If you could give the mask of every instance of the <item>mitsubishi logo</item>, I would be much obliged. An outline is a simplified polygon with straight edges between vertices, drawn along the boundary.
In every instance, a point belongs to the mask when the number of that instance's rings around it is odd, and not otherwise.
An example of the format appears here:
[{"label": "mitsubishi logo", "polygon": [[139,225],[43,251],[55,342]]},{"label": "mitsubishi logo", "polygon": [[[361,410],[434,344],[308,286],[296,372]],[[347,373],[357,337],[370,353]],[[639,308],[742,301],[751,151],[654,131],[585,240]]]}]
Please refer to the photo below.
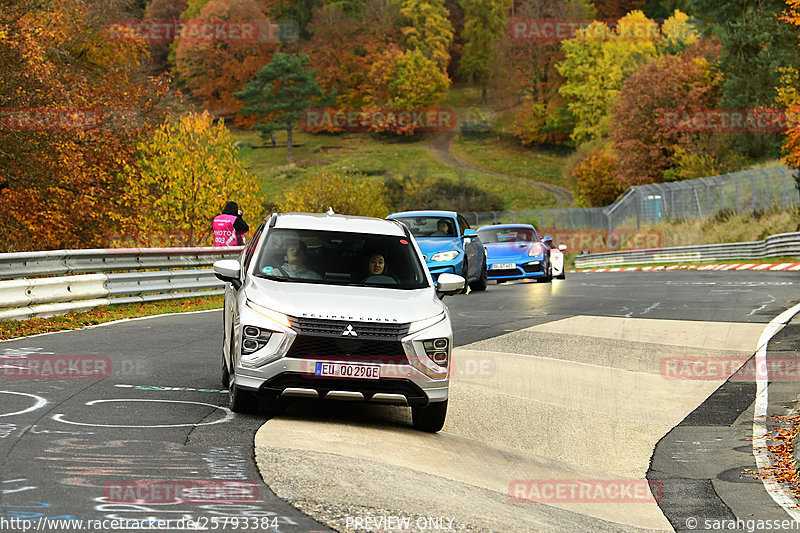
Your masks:
[{"label": "mitsubishi logo", "polygon": [[341,335],[344,336],[358,336],[356,331],[353,329],[352,325],[348,324],[344,331],[343,331]]}]

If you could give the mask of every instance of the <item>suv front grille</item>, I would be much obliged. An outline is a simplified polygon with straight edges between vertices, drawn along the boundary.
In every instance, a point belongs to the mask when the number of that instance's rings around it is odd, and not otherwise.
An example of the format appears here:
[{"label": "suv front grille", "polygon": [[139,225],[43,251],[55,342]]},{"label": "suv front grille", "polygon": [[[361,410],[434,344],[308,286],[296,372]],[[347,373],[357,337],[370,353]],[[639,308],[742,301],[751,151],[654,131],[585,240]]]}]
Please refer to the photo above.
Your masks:
[{"label": "suv front grille", "polygon": [[398,341],[385,341],[362,339],[325,337],[299,334],[295,339],[288,352],[287,357],[306,359],[312,359],[331,360],[336,359],[357,362],[374,362],[404,364],[408,364],[402,344]]},{"label": "suv front grille", "polygon": [[289,317],[291,327],[301,335],[333,337],[340,337],[347,329],[349,337],[363,339],[392,340],[398,340],[405,336],[408,332],[410,324],[406,323],[399,324],[395,323],[367,322],[322,319],[301,317]]}]

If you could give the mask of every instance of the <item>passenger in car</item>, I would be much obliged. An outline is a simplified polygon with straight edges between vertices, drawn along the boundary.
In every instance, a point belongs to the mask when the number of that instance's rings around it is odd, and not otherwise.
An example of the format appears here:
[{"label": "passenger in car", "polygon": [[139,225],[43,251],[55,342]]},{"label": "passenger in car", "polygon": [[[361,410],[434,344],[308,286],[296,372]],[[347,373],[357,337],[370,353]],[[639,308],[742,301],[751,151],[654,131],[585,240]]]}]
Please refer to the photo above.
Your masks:
[{"label": "passenger in car", "polygon": [[371,253],[366,262],[367,276],[362,282],[366,284],[396,284],[398,283],[396,279],[386,273],[386,261],[384,255],[380,253]]},{"label": "passenger in car", "polygon": [[322,277],[316,272],[304,266],[306,258],[307,247],[305,243],[298,239],[288,239],[285,244],[284,264],[277,269],[287,277],[299,279],[322,280]]}]

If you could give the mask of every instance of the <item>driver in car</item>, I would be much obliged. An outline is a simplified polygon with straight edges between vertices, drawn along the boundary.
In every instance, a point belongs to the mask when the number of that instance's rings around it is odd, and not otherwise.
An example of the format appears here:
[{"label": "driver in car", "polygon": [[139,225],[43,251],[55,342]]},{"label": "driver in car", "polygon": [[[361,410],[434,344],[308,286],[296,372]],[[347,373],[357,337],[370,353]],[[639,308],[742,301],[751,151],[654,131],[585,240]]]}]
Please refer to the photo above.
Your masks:
[{"label": "driver in car", "polygon": [[439,237],[452,236],[452,233],[450,229],[450,220],[442,218],[438,220],[437,227],[437,231],[432,234],[431,233],[431,237]]},{"label": "driver in car", "polygon": [[285,245],[284,264],[280,266],[278,270],[287,277],[298,279],[320,280],[323,278],[316,272],[304,266],[307,248],[306,244],[300,240],[295,238],[290,238]]}]

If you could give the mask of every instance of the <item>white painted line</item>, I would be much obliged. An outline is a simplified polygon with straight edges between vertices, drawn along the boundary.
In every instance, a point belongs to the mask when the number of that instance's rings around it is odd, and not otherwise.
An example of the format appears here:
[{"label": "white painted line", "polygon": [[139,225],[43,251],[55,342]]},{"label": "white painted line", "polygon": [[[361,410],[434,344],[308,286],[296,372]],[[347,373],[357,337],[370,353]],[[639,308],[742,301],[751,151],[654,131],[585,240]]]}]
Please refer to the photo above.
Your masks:
[{"label": "white painted line", "polygon": [[234,418],[233,412],[228,408],[208,403],[191,401],[128,398],[116,399],[94,400],[84,403],[90,406],[101,403],[122,402],[147,402],[200,405],[225,412],[225,417],[216,421],[208,422],[177,424],[130,425],[102,424],[85,423],[72,421],[65,419],[63,414],[59,413],[51,416],[51,419],[62,423],[83,426],[113,428],[165,428],[188,427],[194,427],[214,425],[228,422]]},{"label": "white painted line", "polygon": [[[768,402],[768,389],[769,377],[758,370],[756,374],[757,388],[753,424],[753,454],[760,473],[768,473],[771,462],[767,449],[767,436],[766,421]],[[800,311],[800,303],[777,316],[766,326],[759,339],[755,357],[756,369],[767,369],[766,353],[768,341]],[[775,502],[783,508],[796,522],[800,523],[800,502],[773,479],[760,477],[766,490]]]},{"label": "white painted line", "polygon": [[795,264],[789,263],[783,263],[781,264],[774,265],[768,270],[783,270],[794,265]]},{"label": "white painted line", "polygon": [[800,264],[796,264],[795,266],[789,268],[788,270],[793,271],[795,271],[800,270]]},{"label": "white painted line", "polygon": [[40,396],[32,394],[19,392],[7,391],[0,391],[0,394],[7,394],[24,396],[35,399],[34,405],[25,409],[18,411],[4,414],[0,415],[2,417],[14,416],[34,411],[46,405],[48,401]]},{"label": "white painted line", "polygon": [[753,268],[757,264],[745,264],[736,268],[735,270],[748,270]]},{"label": "white painted line", "polygon": [[762,264],[757,266],[752,270],[762,270],[770,268],[775,265],[773,264]]}]

